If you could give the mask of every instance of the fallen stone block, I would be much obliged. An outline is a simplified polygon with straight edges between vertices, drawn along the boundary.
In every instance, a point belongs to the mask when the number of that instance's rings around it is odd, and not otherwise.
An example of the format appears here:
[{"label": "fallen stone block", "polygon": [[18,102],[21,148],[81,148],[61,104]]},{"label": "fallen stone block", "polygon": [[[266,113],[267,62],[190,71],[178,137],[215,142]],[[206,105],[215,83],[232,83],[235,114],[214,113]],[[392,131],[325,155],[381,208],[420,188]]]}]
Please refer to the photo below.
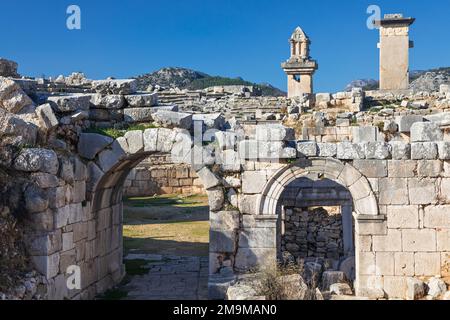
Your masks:
[{"label": "fallen stone block", "polygon": [[91,104],[98,108],[115,109],[120,109],[124,107],[126,103],[125,99],[123,95],[110,95],[94,94],[91,98]]},{"label": "fallen stone block", "polygon": [[340,295],[351,295],[353,294],[352,290],[348,284],[346,283],[335,283],[330,285],[330,292],[331,294]]},{"label": "fallen stone block", "polygon": [[71,112],[79,110],[87,111],[90,107],[91,95],[77,94],[72,95],[58,96],[51,96],[47,98],[48,103],[50,103],[55,111],[60,112]]},{"label": "fallen stone block", "polygon": [[398,127],[398,131],[402,133],[409,132],[410,132],[411,128],[411,126],[415,123],[419,122],[423,122],[424,120],[423,116],[417,115],[407,115],[403,116],[399,116],[395,118],[395,122],[397,123]]},{"label": "fallen stone block", "polygon": [[154,114],[153,117],[155,121],[166,127],[176,127],[184,129],[190,129],[192,124],[192,114],[183,113],[163,110],[160,110]]},{"label": "fallen stone block", "polygon": [[40,120],[41,123],[45,129],[49,130],[57,126],[58,126],[59,122],[54,113],[52,108],[50,104],[43,104],[45,105],[38,106],[35,111]]},{"label": "fallen stone block", "polygon": [[436,299],[444,295],[447,291],[447,286],[445,282],[441,279],[436,277],[434,277],[429,280],[427,284],[428,288],[428,294],[432,299]]},{"label": "fallen stone block", "polygon": [[112,94],[129,95],[135,93],[137,88],[137,81],[133,79],[124,79],[120,80],[98,80],[92,82],[92,89],[98,93],[105,94]]},{"label": "fallen stone block", "polygon": [[29,172],[35,172],[39,171],[44,172],[51,174],[57,174],[59,166],[58,159],[56,153],[52,150],[37,148],[31,148],[29,149],[23,149],[15,160],[14,163],[14,168],[17,170]]},{"label": "fallen stone block", "polygon": [[217,113],[218,114],[194,114],[193,117],[193,121],[199,121],[203,122],[204,130],[214,129],[221,130],[223,129],[225,124],[225,120],[221,114]]},{"label": "fallen stone block", "polygon": [[18,78],[21,76],[17,73],[18,65],[16,62],[2,58],[0,58],[0,76],[3,77],[7,77]]},{"label": "fallen stone block", "polygon": [[322,275],[322,291],[330,291],[331,284],[332,285],[338,283],[345,283],[346,280],[344,272],[340,271],[324,271]]},{"label": "fallen stone block", "polygon": [[19,113],[25,106],[32,105],[33,102],[17,83],[10,79],[2,77],[0,77],[0,107],[11,113]]},{"label": "fallen stone block", "polygon": [[432,122],[415,122],[411,127],[411,142],[424,142],[443,141],[443,133],[440,127],[436,123]]},{"label": "fallen stone block", "polygon": [[154,106],[158,104],[158,94],[156,93],[150,93],[148,94],[142,94],[126,95],[125,98],[129,106],[134,107],[150,107]]},{"label": "fallen stone block", "polygon": [[130,123],[137,122],[148,122],[153,120],[153,114],[156,112],[152,110],[153,109],[149,107],[147,108],[125,108],[123,111],[124,119],[125,121]]},{"label": "fallen stone block", "polygon": [[418,300],[424,297],[425,295],[425,286],[424,282],[419,279],[415,278],[407,278],[406,285],[407,283],[406,298],[409,300]]}]

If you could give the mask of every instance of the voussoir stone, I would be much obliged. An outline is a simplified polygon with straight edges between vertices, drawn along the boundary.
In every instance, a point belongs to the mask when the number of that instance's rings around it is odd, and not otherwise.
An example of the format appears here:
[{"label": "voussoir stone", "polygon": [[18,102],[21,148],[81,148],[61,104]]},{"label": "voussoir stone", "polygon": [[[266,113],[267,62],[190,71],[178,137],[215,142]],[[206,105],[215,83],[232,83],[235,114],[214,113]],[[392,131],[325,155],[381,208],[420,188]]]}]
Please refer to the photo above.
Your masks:
[{"label": "voussoir stone", "polygon": [[114,140],[110,137],[94,133],[81,133],[79,137],[78,146],[78,152],[81,157],[92,160],[101,151],[113,142]]},{"label": "voussoir stone", "polygon": [[126,132],[124,137],[126,138],[128,145],[128,150],[130,154],[135,154],[135,153],[143,151],[144,149],[143,131],[139,130],[134,130]]}]

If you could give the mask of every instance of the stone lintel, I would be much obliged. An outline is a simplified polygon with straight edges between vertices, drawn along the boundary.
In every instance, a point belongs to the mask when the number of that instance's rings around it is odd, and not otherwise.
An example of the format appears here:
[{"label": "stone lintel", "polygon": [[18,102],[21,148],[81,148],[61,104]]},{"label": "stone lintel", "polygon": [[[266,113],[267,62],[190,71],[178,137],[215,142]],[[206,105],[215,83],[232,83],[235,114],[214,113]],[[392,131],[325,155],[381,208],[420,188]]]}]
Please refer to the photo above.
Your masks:
[{"label": "stone lintel", "polygon": [[373,22],[375,26],[380,27],[388,28],[389,27],[403,27],[412,25],[415,21],[415,18],[409,18],[411,17],[406,18],[400,17],[402,18],[387,18],[380,20],[376,20]]},{"label": "stone lintel", "polygon": [[356,220],[358,220],[358,222],[380,222],[384,222],[386,219],[386,215],[379,214],[377,215],[372,215],[356,214],[354,213],[353,215]]}]

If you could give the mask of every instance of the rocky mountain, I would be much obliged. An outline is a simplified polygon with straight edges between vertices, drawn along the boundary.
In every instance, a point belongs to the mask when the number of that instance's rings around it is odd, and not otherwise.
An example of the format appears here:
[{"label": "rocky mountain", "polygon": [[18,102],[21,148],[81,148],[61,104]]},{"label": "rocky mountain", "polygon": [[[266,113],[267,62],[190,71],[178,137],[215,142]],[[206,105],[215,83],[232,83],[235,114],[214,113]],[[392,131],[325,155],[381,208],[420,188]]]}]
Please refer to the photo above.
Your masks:
[{"label": "rocky mountain", "polygon": [[[416,70],[410,71],[410,89],[413,89],[415,91],[438,91],[441,84],[450,84],[450,67],[441,67],[441,68],[425,70]],[[379,81],[372,79],[358,79],[360,80],[355,80],[350,83],[345,87],[345,91],[351,91],[352,88],[359,87],[365,90],[374,90],[378,89]]]},{"label": "rocky mountain", "polygon": [[279,89],[267,83],[256,84],[245,80],[239,77],[235,78],[231,78],[218,76],[212,76],[204,73],[189,69],[176,67],[171,67],[169,68],[163,68],[155,72],[141,75],[133,78],[138,80],[138,86],[139,90],[145,90],[150,86],[154,86],[158,85],[167,88],[176,88],[194,90],[199,90],[214,86],[231,85],[240,85],[255,86],[261,89],[262,95],[269,96],[283,96],[287,94]]}]

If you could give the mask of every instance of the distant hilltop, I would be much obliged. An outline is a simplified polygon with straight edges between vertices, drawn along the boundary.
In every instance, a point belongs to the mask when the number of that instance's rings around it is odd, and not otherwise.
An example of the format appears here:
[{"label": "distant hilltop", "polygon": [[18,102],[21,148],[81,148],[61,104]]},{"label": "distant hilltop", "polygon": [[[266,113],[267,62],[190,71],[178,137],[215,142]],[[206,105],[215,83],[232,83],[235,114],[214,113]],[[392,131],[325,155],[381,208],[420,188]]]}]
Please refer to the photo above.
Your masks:
[{"label": "distant hilltop", "polygon": [[138,90],[145,90],[151,86],[158,86],[166,88],[175,88],[193,90],[201,90],[209,87],[231,85],[238,85],[253,86],[259,88],[263,96],[285,96],[287,93],[267,83],[256,84],[245,80],[240,77],[232,78],[217,76],[212,76],[205,73],[185,68],[173,67],[167,67],[154,72],[134,77],[138,82]]},{"label": "distant hilltop", "polygon": [[[414,70],[410,72],[410,89],[413,89],[415,91],[425,91],[429,92],[434,91],[439,91],[440,84],[450,84],[450,67],[443,67],[439,68],[426,70]],[[359,79],[351,82],[345,87],[345,91],[351,91],[354,87],[363,88],[363,90],[377,90],[379,86],[379,82],[374,79]]]}]

